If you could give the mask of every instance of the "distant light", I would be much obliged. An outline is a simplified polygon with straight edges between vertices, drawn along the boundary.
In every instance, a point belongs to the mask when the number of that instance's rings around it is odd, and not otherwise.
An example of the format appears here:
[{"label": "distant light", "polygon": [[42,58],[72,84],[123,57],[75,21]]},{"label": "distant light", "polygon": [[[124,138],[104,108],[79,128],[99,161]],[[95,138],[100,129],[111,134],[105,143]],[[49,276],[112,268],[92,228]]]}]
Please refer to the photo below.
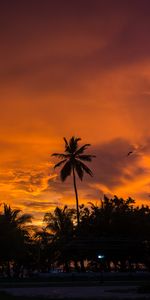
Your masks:
[{"label": "distant light", "polygon": [[99,259],[103,259],[104,257],[104,255],[98,255],[98,256]]}]

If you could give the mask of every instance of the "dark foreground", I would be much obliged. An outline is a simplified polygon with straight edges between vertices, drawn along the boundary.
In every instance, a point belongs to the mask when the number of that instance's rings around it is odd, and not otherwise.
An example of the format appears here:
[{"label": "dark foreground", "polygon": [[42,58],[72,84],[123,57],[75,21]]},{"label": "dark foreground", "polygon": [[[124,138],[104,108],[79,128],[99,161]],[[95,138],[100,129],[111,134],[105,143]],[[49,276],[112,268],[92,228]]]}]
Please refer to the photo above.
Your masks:
[{"label": "dark foreground", "polygon": [[59,276],[51,277],[43,279],[38,278],[33,280],[29,279],[21,280],[0,280],[0,300],[29,300],[33,299],[42,300],[48,298],[52,300],[55,299],[69,299],[74,300],[87,299],[91,300],[98,299],[123,299],[140,299],[138,300],[150,299],[150,274],[143,274],[136,276],[130,276],[122,274],[115,276],[102,276],[97,277],[89,278],[89,276],[82,278],[81,273],[80,276],[73,279],[70,277],[63,275],[63,277]]},{"label": "dark foreground", "polygon": [[137,286],[127,287],[129,286],[120,286],[116,287],[108,286],[97,286],[93,287],[89,286],[91,287],[42,287],[30,288],[32,287],[26,288],[15,288],[11,289],[7,288],[2,290],[10,294],[11,296],[5,294],[1,294],[0,300],[12,300],[23,299],[21,300],[31,299],[31,297],[33,297],[40,300],[43,299],[47,298],[52,299],[84,299],[150,299],[150,294],[148,293],[149,294],[138,293],[138,289]]}]

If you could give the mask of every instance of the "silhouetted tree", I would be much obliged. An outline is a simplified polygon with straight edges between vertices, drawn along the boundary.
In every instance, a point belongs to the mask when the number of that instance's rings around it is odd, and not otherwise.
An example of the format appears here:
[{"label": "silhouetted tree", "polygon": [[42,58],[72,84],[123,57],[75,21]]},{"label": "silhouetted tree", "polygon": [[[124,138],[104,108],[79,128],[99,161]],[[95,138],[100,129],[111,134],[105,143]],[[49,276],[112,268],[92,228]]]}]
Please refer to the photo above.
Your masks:
[{"label": "silhouetted tree", "polygon": [[[10,273],[9,266],[13,264],[16,276],[20,274],[24,267],[30,270],[41,270],[45,271],[54,266],[63,264],[66,271],[70,270],[71,263],[74,262],[76,270],[85,271],[84,264],[85,260],[87,260],[92,269],[98,271],[101,267],[109,269],[110,262],[113,262],[116,270],[128,270],[134,266],[139,264],[139,262],[144,263],[150,270],[150,208],[143,205],[139,207],[135,207],[135,202],[132,198],[125,199],[115,196],[112,198],[104,197],[99,206],[91,203],[89,207],[82,205],[79,206],[80,226],[74,221],[76,218],[76,209],[71,209],[66,206],[62,208],[56,207],[53,213],[51,212],[45,214],[44,221],[46,225],[44,228],[36,228],[36,230],[31,226],[27,226],[27,223],[31,221],[31,216],[27,214],[22,214],[20,210],[13,209],[8,205],[4,204],[4,209],[0,214],[0,270],[6,269],[8,277]],[[98,254],[104,255],[103,262],[98,261]],[[33,229],[35,233],[33,236]]]},{"label": "silhouetted tree", "polygon": [[65,263],[65,267],[68,272],[69,270],[69,266],[68,261],[69,263],[71,253],[69,251],[69,246],[68,246],[70,242],[73,238],[73,233],[74,229],[73,220],[75,212],[75,210],[74,209],[70,209],[66,206],[65,205],[63,209],[58,207],[57,206],[53,213],[46,213],[44,217],[44,221],[46,224],[46,229],[50,230],[52,236],[53,234],[51,247],[53,248],[54,259],[60,262]]},{"label": "silhouetted tree", "polygon": [[55,164],[54,168],[61,167],[59,166],[63,165],[63,167],[60,172],[60,176],[62,181],[65,181],[67,177],[71,175],[72,172],[73,176],[73,182],[76,199],[77,220],[77,224],[79,225],[79,208],[78,195],[76,181],[76,172],[81,181],[82,180],[85,172],[91,176],[93,175],[91,170],[83,163],[83,161],[90,162],[91,162],[92,158],[95,157],[94,155],[84,154],[85,150],[91,145],[89,144],[84,144],[83,146],[79,147],[78,142],[82,139],[74,137],[73,137],[69,139],[69,143],[64,137],[65,145],[65,152],[63,153],[53,153],[52,156],[57,157],[62,160],[59,163]]},{"label": "silhouetted tree", "polygon": [[26,228],[26,224],[30,222],[32,218],[31,215],[27,214],[21,214],[21,210],[16,209],[12,209],[9,205],[5,204],[4,205],[4,210],[0,215],[0,242],[1,246],[0,251],[0,258],[2,261],[7,263],[7,270],[9,275],[9,261],[13,260],[17,260],[24,256],[25,250],[25,244],[29,238],[28,231]]},{"label": "silhouetted tree", "polygon": [[54,236],[55,235],[46,230],[46,228],[42,227],[44,228],[35,228],[34,241],[34,245],[36,249],[36,256],[35,254],[36,262],[37,266],[39,270],[47,271],[50,267],[51,269],[52,259],[52,243]]}]

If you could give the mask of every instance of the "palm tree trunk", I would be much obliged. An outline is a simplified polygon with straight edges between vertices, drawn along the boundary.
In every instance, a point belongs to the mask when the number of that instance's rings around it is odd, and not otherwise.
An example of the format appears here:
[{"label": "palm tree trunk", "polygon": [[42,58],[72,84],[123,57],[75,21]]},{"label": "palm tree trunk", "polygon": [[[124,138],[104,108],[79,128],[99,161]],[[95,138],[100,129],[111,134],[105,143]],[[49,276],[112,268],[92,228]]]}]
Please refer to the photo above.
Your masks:
[{"label": "palm tree trunk", "polygon": [[73,181],[75,193],[76,199],[76,204],[77,218],[77,224],[79,227],[79,210],[78,195],[76,183],[76,180],[74,166],[73,168]]}]

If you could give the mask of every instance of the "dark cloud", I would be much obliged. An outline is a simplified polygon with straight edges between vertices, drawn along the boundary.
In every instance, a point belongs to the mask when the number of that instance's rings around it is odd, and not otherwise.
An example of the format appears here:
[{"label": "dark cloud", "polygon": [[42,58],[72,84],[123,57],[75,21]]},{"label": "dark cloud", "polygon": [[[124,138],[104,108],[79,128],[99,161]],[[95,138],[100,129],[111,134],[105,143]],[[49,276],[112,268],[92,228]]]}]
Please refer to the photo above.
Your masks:
[{"label": "dark cloud", "polygon": [[[23,4],[18,4],[9,7],[4,5],[4,10],[3,15],[6,22],[5,9],[10,17],[7,21],[7,26],[1,28],[7,33],[3,36],[8,38],[1,46],[8,44],[9,57],[13,54],[11,59],[8,64],[8,55],[5,57],[7,50],[4,46],[4,66],[1,70],[1,83],[19,84],[24,90],[28,89],[38,93],[40,91],[43,93],[47,91],[72,90],[73,86],[84,90],[84,83],[81,84],[81,78],[90,78],[94,75],[98,74],[103,77],[104,73],[113,69],[119,68],[123,65],[131,65],[138,61],[145,60],[149,57],[150,47],[149,35],[150,25],[149,19],[150,5],[147,0],[134,2],[128,1],[111,1],[84,1],[72,4],[67,1],[58,1],[56,5],[44,0],[44,5],[39,1],[35,6],[27,1]],[[13,52],[14,45],[18,48],[19,54],[17,54],[16,47]],[[14,34],[11,33],[14,25]],[[12,42],[11,52],[9,46]],[[13,42],[10,41],[13,35]],[[93,48],[93,46],[96,40],[96,44]]]},{"label": "dark cloud", "polygon": [[[131,143],[131,142],[122,138],[118,138],[108,142],[95,147],[93,147],[93,151],[97,158],[93,160],[92,167],[94,175],[94,178],[93,178],[95,182],[104,184],[106,186],[111,189],[112,188],[121,185],[124,178],[131,180],[136,176],[136,175],[144,173],[144,169],[137,167],[137,162],[139,161],[139,157],[136,151],[134,154],[134,147]],[[129,168],[132,164],[132,173],[126,173],[126,172]],[[128,156],[127,155],[129,151],[133,151],[133,155]]]},{"label": "dark cloud", "polygon": [[43,201],[38,201],[34,200],[36,201],[24,201],[23,204],[24,205],[27,207],[29,207],[33,209],[43,209],[41,210],[46,209],[55,208],[55,207],[60,205],[61,204],[57,201],[53,202],[52,201],[46,202],[45,203],[43,199]]}]

